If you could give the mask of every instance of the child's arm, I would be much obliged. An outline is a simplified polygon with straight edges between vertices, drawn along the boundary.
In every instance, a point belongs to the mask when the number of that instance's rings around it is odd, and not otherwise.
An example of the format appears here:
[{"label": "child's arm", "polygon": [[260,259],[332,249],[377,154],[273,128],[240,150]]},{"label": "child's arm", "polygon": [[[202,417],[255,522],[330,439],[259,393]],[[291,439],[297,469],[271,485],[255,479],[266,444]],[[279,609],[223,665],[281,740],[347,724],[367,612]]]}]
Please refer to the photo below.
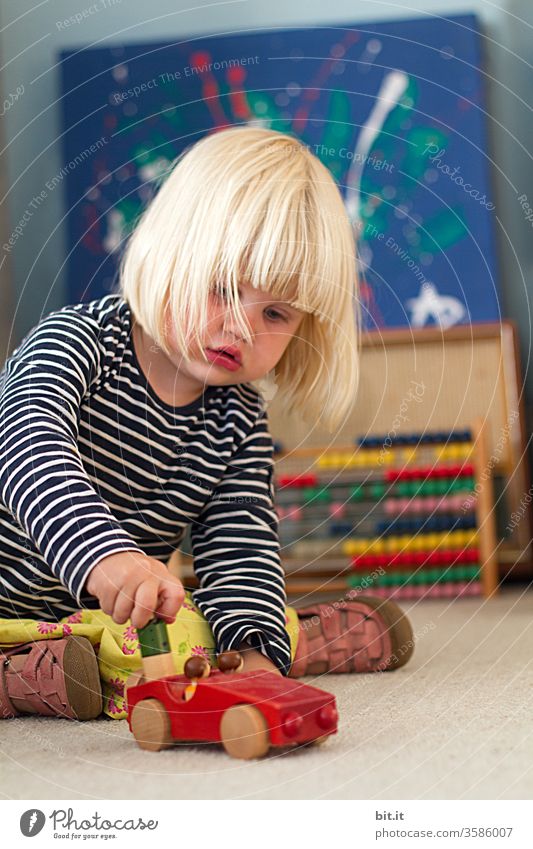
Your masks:
[{"label": "child's arm", "polygon": [[287,672],[290,666],[290,644],[285,625],[285,608],[286,598],[283,572],[280,561],[277,517],[273,505],[272,478],[272,443],[267,425],[266,413],[261,410],[254,425],[243,440],[226,473],[205,509],[192,526],[191,532],[195,569],[201,587],[195,593],[193,598],[213,629],[218,651],[237,649],[245,642],[268,658],[282,671]]},{"label": "child's arm", "polygon": [[[153,564],[164,565],[145,556],[134,540],[123,529],[96,491],[85,471],[78,448],[78,420],[80,407],[90,388],[100,375],[102,355],[98,338],[99,327],[89,314],[82,315],[77,308],[68,308],[46,318],[26,339],[8,362],[2,381],[0,404],[0,498],[32,540],[48,564],[52,572],[67,588],[78,603],[91,570],[102,563],[93,583],[99,600],[120,589],[115,558],[115,578],[109,572],[109,557],[132,551],[137,558],[137,578],[140,584]],[[129,555],[125,564],[132,585],[136,579],[128,571]],[[170,607],[179,608],[179,602],[175,597]],[[175,578],[167,577],[180,586]]]}]

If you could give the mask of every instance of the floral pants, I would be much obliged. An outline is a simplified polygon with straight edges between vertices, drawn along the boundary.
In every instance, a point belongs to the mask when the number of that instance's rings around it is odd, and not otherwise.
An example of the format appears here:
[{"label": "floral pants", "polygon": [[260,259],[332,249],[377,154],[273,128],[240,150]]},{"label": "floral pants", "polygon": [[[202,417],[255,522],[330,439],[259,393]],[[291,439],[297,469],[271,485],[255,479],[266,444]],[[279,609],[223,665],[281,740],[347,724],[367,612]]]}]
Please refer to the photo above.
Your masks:
[{"label": "floral pants", "polygon": [[[141,667],[141,659],[136,630],[130,624],[118,625],[111,618],[100,610],[80,610],[56,622],[44,622],[28,619],[0,619],[0,647],[37,640],[59,638],[70,635],[83,636],[89,639],[97,654],[104,698],[104,712],[112,718],[121,719],[126,717],[124,701],[124,685],[130,674]],[[193,654],[205,656],[214,666],[215,656],[215,645],[213,635],[206,620],[192,601],[190,594],[186,594],[185,601],[173,624],[168,625],[169,639],[177,674],[182,673],[185,662]],[[297,612],[289,606],[286,610],[286,626],[291,642],[291,654],[295,656],[299,628]]]}]

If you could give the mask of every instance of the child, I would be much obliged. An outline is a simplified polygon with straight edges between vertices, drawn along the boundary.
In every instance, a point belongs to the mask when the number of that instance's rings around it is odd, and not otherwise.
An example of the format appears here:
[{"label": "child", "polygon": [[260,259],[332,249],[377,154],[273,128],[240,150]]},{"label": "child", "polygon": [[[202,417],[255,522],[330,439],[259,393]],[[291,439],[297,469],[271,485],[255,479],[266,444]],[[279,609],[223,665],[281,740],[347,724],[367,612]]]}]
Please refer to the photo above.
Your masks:
[{"label": "child", "polygon": [[[191,653],[212,654],[236,648],[244,652],[246,669],[267,669],[293,675],[395,668],[408,660],[412,647],[410,624],[394,603],[361,598],[302,611],[287,608],[272,492],[272,450],[264,402],[253,382],[274,377],[288,407],[333,426],[346,414],[355,396],[358,372],[355,252],[350,225],[338,189],[326,168],[298,140],[261,128],[232,128],[206,137],[181,157],[132,234],[121,266],[120,294],[59,310],[41,321],[7,362],[2,376],[0,479],[0,617],[0,642],[7,660],[0,675],[0,705],[3,717],[29,712],[88,718],[101,712],[100,675],[108,715],[123,716],[124,681],[140,663],[135,631],[154,615],[167,620],[178,671]],[[178,546],[189,524],[199,589],[189,596],[163,563]]]}]

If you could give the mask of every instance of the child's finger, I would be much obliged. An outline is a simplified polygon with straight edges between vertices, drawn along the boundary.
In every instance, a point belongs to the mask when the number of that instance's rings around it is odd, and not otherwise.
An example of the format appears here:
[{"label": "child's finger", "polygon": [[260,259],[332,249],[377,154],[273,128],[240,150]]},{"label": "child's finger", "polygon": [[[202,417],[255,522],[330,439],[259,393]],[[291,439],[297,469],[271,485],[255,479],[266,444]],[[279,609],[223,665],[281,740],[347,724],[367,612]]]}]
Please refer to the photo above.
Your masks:
[{"label": "child's finger", "polygon": [[155,578],[144,580],[138,587],[135,596],[133,609],[131,615],[131,623],[136,628],[143,628],[153,616],[158,604],[159,581]]},{"label": "child's finger", "polygon": [[179,580],[172,576],[170,576],[161,582],[159,594],[159,605],[157,609],[157,616],[162,619],[168,622],[173,622],[184,601],[185,593],[183,586]]},{"label": "child's finger", "polygon": [[112,617],[116,599],[119,594],[119,588],[114,585],[108,584],[103,592],[100,592],[98,596],[97,596],[100,607],[104,613]]},{"label": "child's finger", "polygon": [[119,624],[123,624],[131,617],[133,608],[134,607],[137,585],[133,584],[122,588],[116,597],[112,614],[112,617],[115,623]]}]

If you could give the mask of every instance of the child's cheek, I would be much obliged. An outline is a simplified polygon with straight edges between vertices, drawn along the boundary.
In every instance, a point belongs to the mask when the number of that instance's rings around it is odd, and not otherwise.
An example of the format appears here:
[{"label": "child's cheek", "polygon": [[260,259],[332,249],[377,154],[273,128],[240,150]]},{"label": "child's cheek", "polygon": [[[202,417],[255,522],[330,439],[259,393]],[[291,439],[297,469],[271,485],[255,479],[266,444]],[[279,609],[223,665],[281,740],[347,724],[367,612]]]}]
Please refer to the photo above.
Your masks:
[{"label": "child's cheek", "polygon": [[224,321],[229,312],[227,304],[226,304],[219,299],[211,295],[208,299],[207,309],[209,329]]}]

